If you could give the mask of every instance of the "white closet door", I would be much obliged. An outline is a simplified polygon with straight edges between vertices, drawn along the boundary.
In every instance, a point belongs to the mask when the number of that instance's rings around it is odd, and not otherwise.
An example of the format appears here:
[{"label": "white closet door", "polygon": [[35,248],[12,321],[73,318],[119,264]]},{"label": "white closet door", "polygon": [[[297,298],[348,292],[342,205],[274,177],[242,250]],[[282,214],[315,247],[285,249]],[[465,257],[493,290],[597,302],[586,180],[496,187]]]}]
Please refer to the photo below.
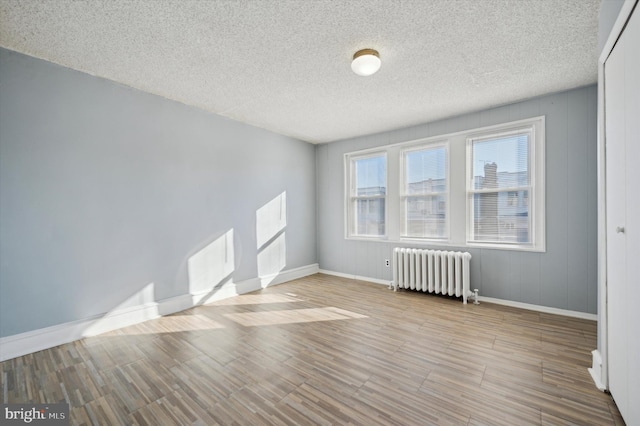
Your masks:
[{"label": "white closet door", "polygon": [[608,370],[609,376],[609,389],[627,425],[640,425],[640,304],[640,200],[640,13],[636,9],[605,64],[606,191],[607,233]]}]

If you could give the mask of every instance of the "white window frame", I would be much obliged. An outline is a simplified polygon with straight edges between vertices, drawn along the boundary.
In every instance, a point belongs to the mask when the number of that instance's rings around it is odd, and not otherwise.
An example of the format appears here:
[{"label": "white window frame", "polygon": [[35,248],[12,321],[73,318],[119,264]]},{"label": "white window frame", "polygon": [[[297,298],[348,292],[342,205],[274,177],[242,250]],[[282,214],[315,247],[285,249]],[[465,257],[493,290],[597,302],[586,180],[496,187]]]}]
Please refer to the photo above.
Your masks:
[{"label": "white window frame", "polygon": [[[545,139],[544,135],[545,123],[544,116],[528,120],[488,127],[469,134],[466,139],[466,214],[467,218],[466,231],[466,245],[473,247],[500,248],[514,250],[546,251],[545,236],[545,177]],[[529,132],[529,153],[528,157],[529,185],[525,187],[508,187],[491,190],[479,190],[474,188],[473,163],[473,142],[495,139]],[[529,228],[530,242],[489,241],[475,240],[474,235],[474,204],[472,200],[473,195],[477,193],[510,192],[528,190]]]},{"label": "white window frame", "polygon": [[[388,211],[389,175],[389,161],[387,152],[384,150],[377,150],[365,153],[359,153],[345,154],[345,176],[349,176],[345,181],[345,192],[346,196],[345,217],[345,229],[347,238],[368,239],[366,240],[377,239],[386,239],[388,232],[388,221],[389,215]],[[385,180],[386,186],[385,191],[385,195],[369,196],[358,196],[356,193],[357,176],[355,175],[356,171],[354,165],[357,160],[364,160],[377,157],[383,157],[385,160],[385,167],[386,171]],[[383,235],[360,234],[357,231],[357,212],[354,207],[357,201],[363,199],[383,199],[385,203],[384,227],[385,231]]]},{"label": "white window frame", "polygon": [[[450,163],[449,144],[448,140],[439,139],[434,141],[408,145],[401,147],[399,156],[401,164],[400,167],[400,189],[399,193],[400,203],[400,237],[405,240],[432,241],[441,242],[449,240],[450,228]],[[446,187],[445,192],[432,192],[417,194],[410,194],[406,191],[407,185],[407,154],[414,152],[439,148],[444,148],[445,152],[445,177]],[[444,195],[446,200],[445,213],[445,235],[442,237],[428,237],[409,235],[407,231],[407,198],[417,196],[426,197]]]},{"label": "white window frame", "polygon": [[[545,116],[540,116],[521,120],[452,133],[435,135],[430,137],[357,151],[344,154],[344,226],[346,239],[410,244],[416,247],[454,249],[470,247],[496,249],[500,250],[546,252],[545,207]],[[529,194],[530,213],[533,221],[531,232],[532,244],[523,244],[469,241],[469,200],[467,192],[468,181],[473,178],[469,170],[468,139],[508,132],[529,127],[533,126],[534,137],[532,139],[530,161],[534,162],[530,169],[532,190]],[[448,147],[447,156],[448,211],[447,217],[448,239],[439,239],[403,236],[403,218],[402,197],[404,190],[403,151],[446,142]],[[352,232],[353,226],[350,222],[351,185],[353,181],[351,166],[351,159],[357,159],[386,154],[387,182],[385,208],[385,236],[361,236]]]}]

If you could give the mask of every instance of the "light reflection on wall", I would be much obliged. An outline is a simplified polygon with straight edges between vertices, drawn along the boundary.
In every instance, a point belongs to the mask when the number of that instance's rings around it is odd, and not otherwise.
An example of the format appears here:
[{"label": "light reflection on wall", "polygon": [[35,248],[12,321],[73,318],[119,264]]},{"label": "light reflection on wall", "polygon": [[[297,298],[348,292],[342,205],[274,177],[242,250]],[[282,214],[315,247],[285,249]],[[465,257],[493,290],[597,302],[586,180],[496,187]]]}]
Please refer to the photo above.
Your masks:
[{"label": "light reflection on wall", "polygon": [[188,260],[187,266],[188,270],[189,290],[190,294],[195,294],[210,291],[226,281],[230,277],[234,270],[234,259],[233,228],[225,233],[192,256]]},{"label": "light reflection on wall", "polygon": [[258,274],[263,288],[268,286],[286,266],[286,235],[285,231],[287,222],[286,211],[286,190],[274,198],[256,211],[256,234],[258,254],[257,259]]},{"label": "light reflection on wall", "polygon": [[[145,321],[149,319],[156,318],[160,315],[155,301],[154,288],[154,283],[149,283],[126,299],[101,317],[90,324],[82,333],[83,336],[92,336],[119,328],[118,316],[127,317],[127,321],[131,321],[133,316],[136,322]],[[145,307],[145,309],[140,309],[140,307]]]}]

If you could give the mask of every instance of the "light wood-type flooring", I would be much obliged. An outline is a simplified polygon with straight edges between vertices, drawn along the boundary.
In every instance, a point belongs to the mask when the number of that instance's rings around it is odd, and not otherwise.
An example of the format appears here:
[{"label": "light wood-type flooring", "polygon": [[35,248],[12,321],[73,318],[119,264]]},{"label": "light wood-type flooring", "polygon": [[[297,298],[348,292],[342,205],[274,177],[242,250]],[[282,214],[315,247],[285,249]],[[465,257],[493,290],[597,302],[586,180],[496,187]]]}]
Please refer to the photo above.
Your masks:
[{"label": "light wood-type flooring", "polygon": [[597,391],[587,370],[591,363],[590,351],[596,348],[596,322],[483,303],[463,305],[460,300],[407,291],[394,292],[380,285],[319,274],[221,301],[1,363],[2,402],[70,403],[72,424],[211,425],[551,425],[605,425],[624,424],[610,395]]}]

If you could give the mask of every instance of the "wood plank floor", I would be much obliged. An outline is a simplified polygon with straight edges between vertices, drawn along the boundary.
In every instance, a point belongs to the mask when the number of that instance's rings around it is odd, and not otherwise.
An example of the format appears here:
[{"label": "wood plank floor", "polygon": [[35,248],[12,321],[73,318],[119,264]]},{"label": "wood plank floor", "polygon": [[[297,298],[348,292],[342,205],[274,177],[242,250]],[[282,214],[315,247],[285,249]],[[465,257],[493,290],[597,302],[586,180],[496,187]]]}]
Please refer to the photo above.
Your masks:
[{"label": "wood plank floor", "polygon": [[596,342],[596,322],[488,304],[464,305],[458,300],[406,291],[394,292],[380,285],[317,274],[309,277],[68,344],[1,363],[2,403],[70,403],[72,424],[211,425],[616,425],[624,424],[610,395],[597,391],[587,371]]}]

